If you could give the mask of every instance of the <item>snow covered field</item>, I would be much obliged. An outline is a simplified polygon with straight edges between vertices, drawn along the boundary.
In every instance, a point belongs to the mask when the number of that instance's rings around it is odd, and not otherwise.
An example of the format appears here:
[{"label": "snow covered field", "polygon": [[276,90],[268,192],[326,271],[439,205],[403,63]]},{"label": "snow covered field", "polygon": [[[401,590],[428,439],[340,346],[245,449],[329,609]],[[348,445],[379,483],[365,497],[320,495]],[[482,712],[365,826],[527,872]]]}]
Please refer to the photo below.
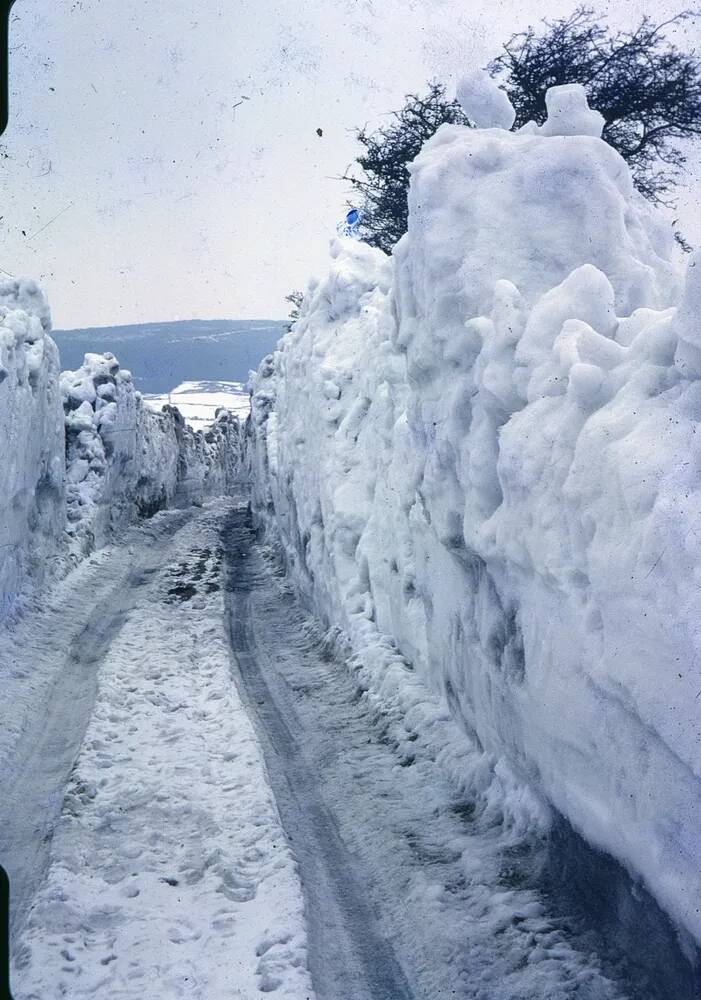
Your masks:
[{"label": "snow covered field", "polygon": [[[645,884],[690,940],[701,941],[701,763],[698,752],[701,645],[698,454],[701,359],[699,267],[695,258],[683,275],[668,226],[635,191],[625,161],[598,137],[602,119],[587,108],[581,88],[550,92],[548,124],[503,131],[504,103],[472,82],[460,91],[468,115],[479,115],[483,129],[443,125],[411,167],[410,225],[391,258],[351,240],[334,241],[329,275],[309,285],[298,323],[258,372],[253,400],[252,466],[258,519],[281,545],[297,588],[324,623],[345,630],[371,695],[405,714],[424,712],[423,726],[457,783],[478,805],[500,811],[507,826],[546,837],[553,805],[588,842],[608,852]],[[469,739],[469,753],[440,745],[434,710],[415,701],[414,675],[436,692]]]},{"label": "snow covered field", "polygon": [[214,422],[217,409],[223,407],[237,415],[241,420],[245,420],[250,411],[250,396],[243,383],[222,381],[197,381],[182,383],[167,394],[144,394],[144,401],[154,412],[159,412],[163,406],[169,404],[177,407],[184,417],[187,424],[196,430],[205,428]]}]

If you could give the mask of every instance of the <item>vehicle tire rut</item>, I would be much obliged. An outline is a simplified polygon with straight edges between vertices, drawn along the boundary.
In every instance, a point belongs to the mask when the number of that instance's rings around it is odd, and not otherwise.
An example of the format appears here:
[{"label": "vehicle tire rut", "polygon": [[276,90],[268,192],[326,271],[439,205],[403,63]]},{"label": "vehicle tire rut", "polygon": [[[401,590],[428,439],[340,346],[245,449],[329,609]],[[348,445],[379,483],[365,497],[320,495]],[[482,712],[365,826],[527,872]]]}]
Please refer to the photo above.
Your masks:
[{"label": "vehicle tire rut", "polygon": [[308,756],[303,743],[304,729],[286,695],[284,679],[266,664],[267,653],[259,647],[252,624],[251,593],[267,581],[247,510],[240,508],[233,511],[221,535],[226,564],[227,622],[235,669],[243,692],[257,725],[281,819],[298,861],[306,902],[310,970],[318,1000],[339,1000],[342,996],[358,1000],[411,1000],[414,996],[390,943],[378,927],[364,870],[342,840],[336,820],[319,792],[318,771],[321,762]]}]

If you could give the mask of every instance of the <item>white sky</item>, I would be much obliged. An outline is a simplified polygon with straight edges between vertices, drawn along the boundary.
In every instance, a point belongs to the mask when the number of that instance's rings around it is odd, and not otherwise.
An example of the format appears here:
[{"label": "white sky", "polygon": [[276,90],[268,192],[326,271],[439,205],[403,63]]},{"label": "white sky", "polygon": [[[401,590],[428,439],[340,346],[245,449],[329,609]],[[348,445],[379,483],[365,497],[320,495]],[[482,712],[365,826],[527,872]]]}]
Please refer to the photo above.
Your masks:
[{"label": "white sky", "polygon": [[[452,88],[463,70],[485,63],[509,34],[545,16],[566,14],[575,6],[544,0],[521,3],[438,0],[142,0],[17,0],[11,14],[11,122],[0,144],[2,188],[0,267],[12,274],[38,277],[49,294],[56,328],[190,318],[274,318],[286,315],[285,294],[325,266],[329,238],[344,210],[347,187],[335,179],[355,156],[354,126],[380,123],[382,114],[401,105],[404,93],[423,89],[428,78],[440,78]],[[645,10],[660,19],[684,5],[660,0],[654,4],[620,2],[610,9],[616,24],[629,25]],[[694,174],[681,198],[681,225],[693,241],[701,243],[701,213]],[[688,30],[686,45],[701,43],[701,24]]]}]

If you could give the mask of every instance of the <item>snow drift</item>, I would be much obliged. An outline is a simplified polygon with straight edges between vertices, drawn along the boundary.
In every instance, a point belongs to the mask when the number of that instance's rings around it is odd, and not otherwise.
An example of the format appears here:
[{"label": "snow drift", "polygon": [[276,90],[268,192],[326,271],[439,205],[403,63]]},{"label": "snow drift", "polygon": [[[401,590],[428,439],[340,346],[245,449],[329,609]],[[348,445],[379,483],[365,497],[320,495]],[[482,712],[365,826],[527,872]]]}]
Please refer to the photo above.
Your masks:
[{"label": "snow drift", "polygon": [[41,579],[63,528],[64,510],[63,415],[58,384],[59,365],[57,348],[47,333],[50,325],[47,303],[35,282],[26,280],[0,280],[0,436],[3,452],[0,468],[0,619],[12,602],[28,574]]},{"label": "snow drift", "polygon": [[[257,517],[281,544],[298,587],[323,621],[342,625],[379,690],[391,672],[415,687],[417,677],[441,696],[501,785],[504,810],[525,824],[539,822],[539,804],[552,803],[590,842],[612,854],[643,879],[668,913],[701,942],[701,622],[698,423],[701,412],[701,264],[691,261],[683,294],[667,229],[635,191],[625,161],[599,138],[601,119],[587,108],[580,88],[559,88],[548,96],[549,121],[514,132],[443,125],[411,167],[409,231],[391,257],[351,240],[334,240],[329,274],[309,287],[298,322],[260,369],[254,385],[251,455]],[[509,124],[502,103],[468,82],[460,98],[478,93],[481,120]]]}]

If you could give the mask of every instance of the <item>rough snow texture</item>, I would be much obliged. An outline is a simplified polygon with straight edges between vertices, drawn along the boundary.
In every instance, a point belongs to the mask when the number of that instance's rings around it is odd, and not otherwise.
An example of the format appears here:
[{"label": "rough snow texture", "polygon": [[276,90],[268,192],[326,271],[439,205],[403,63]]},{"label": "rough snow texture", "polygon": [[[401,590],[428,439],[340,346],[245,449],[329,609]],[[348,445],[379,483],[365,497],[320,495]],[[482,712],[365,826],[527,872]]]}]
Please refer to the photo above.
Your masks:
[{"label": "rough snow texture", "polygon": [[48,334],[50,324],[47,304],[37,285],[29,280],[14,281],[4,280],[0,282],[0,439],[2,451],[0,458],[0,619],[13,602],[25,578],[29,575],[41,580],[63,526],[64,507],[63,418],[58,381],[58,350]]},{"label": "rough snow texture", "polygon": [[558,135],[587,135],[600,138],[606,121],[600,113],[589,108],[584,88],[580,85],[571,84],[552,87],[546,93],[547,120],[542,127],[542,134],[551,136]]},{"label": "rough snow texture", "polygon": [[113,354],[86,354],[83,366],[75,372],[63,372],[61,378],[66,426],[67,469],[67,514],[70,533],[81,538],[88,548],[103,544],[112,529],[119,528],[140,515],[149,515],[176,502],[201,502],[205,495],[225,492],[234,482],[238,464],[240,439],[238,420],[223,409],[207,431],[192,431],[175,407],[165,406],[159,414],[148,408],[133,385],[131,373],[121,368]]},{"label": "rough snow texture", "polygon": [[[694,260],[681,298],[671,239],[634,190],[626,163],[595,135],[571,135],[561,111],[579,98],[554,94],[551,128],[515,133],[443,125],[411,167],[410,226],[392,258],[351,240],[334,241],[329,275],[308,289],[300,320],[259,370],[253,399],[251,464],[256,483],[256,514],[280,541],[296,584],[324,622],[341,624],[353,643],[368,684],[434,726],[437,716],[421,706],[420,684],[433,688],[473,742],[474,757],[450,758],[465,787],[489,796],[514,823],[542,825],[550,802],[592,843],[608,851],[641,877],[671,916],[701,942],[701,701],[701,534],[698,530],[701,392],[700,273]],[[579,107],[576,117],[588,134],[592,123]]]}]

